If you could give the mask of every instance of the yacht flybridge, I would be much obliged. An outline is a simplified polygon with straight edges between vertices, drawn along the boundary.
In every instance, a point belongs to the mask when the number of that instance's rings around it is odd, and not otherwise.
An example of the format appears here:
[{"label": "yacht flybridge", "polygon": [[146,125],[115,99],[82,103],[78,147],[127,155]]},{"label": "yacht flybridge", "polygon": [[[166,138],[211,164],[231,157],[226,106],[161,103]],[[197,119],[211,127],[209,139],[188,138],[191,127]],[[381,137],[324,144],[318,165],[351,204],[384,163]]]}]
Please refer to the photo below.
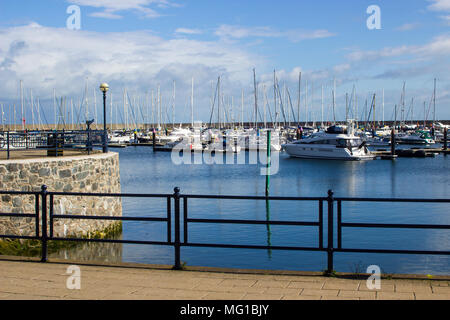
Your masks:
[{"label": "yacht flybridge", "polygon": [[347,127],[341,126],[331,126],[325,131],[313,133],[313,134],[303,139],[298,140],[283,146],[287,153],[292,157],[312,159],[350,160],[372,160],[376,158],[368,149],[365,142],[359,137],[353,134],[353,129],[351,128],[349,134]]}]

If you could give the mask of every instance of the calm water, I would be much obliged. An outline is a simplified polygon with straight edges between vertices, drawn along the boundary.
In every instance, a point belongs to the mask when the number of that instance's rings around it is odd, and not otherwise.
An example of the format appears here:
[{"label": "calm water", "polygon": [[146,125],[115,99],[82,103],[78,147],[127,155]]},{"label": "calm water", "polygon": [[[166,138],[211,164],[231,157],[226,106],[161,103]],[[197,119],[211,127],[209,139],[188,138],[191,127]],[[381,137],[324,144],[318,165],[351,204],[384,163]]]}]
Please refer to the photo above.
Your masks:
[{"label": "calm water", "polygon": [[[364,162],[326,161],[293,159],[281,152],[279,163],[279,173],[270,177],[270,190],[272,196],[326,196],[327,189],[332,189],[336,196],[353,197],[450,198],[450,186],[448,173],[450,158],[442,156],[434,158],[416,159],[401,158],[394,162],[380,160]],[[129,147],[125,149],[119,149],[122,191],[126,193],[172,193],[175,186],[180,187],[182,193],[232,195],[264,195],[265,177],[260,175],[260,165],[172,165],[170,153],[153,153],[151,148],[139,147]],[[236,249],[196,248],[181,248],[181,259],[189,265],[246,268],[320,271],[326,269],[326,253]],[[317,227],[266,226],[190,224],[188,241],[236,244],[317,246],[318,242]],[[189,217],[197,218],[257,219],[318,221],[318,202],[291,202],[271,201],[269,213],[264,201],[208,200],[189,200]],[[343,203],[343,221],[349,222],[450,224],[450,206],[446,204],[423,204]],[[450,232],[429,230],[363,229],[346,228],[343,235],[343,246],[347,248],[395,248],[421,250],[450,250]],[[343,272],[365,271],[367,265],[379,265],[384,273],[407,273],[450,274],[450,257],[438,256],[336,253],[335,258],[335,270]],[[173,264],[173,249],[169,247],[134,245],[124,245],[122,249],[122,261],[127,262]],[[144,240],[166,240],[166,229],[164,223],[125,222],[123,239]],[[166,213],[166,200],[138,199],[123,199],[123,211],[125,216],[149,216],[164,217]]]}]

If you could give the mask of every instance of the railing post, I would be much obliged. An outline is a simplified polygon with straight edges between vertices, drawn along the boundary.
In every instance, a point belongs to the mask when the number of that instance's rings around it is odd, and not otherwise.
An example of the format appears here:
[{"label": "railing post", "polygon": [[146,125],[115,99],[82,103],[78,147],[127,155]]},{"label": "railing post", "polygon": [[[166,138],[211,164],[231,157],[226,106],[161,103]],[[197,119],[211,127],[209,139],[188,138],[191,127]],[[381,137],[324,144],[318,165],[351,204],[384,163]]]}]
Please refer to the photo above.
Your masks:
[{"label": "railing post", "polygon": [[47,187],[48,186],[44,185],[41,187],[42,207],[42,232],[41,236],[42,250],[41,262],[47,262],[48,258],[47,237]]},{"label": "railing post", "polygon": [[323,200],[320,200],[319,203],[319,248],[322,249],[323,249]]},{"label": "railing post", "polygon": [[333,212],[334,206],[333,192],[334,191],[330,190],[328,192],[328,196],[327,200],[328,204],[328,241],[327,246],[328,244],[327,252],[328,256],[327,261],[328,263],[327,272],[329,275],[333,273],[333,265],[334,235],[333,223],[334,221],[334,216]]},{"label": "railing post", "polygon": [[173,195],[175,203],[175,240],[174,245],[175,259],[175,263],[173,269],[177,270],[181,270],[180,253],[180,188],[176,187],[175,189],[174,187],[174,195]]},{"label": "railing post", "polygon": [[338,249],[342,249],[342,201],[338,199],[337,204],[337,245]]},{"label": "railing post", "polygon": [[39,214],[40,210],[40,203],[39,199],[40,195],[41,194],[37,193],[35,195],[35,236],[38,237],[39,237],[40,228],[40,224],[39,220],[40,216]]}]

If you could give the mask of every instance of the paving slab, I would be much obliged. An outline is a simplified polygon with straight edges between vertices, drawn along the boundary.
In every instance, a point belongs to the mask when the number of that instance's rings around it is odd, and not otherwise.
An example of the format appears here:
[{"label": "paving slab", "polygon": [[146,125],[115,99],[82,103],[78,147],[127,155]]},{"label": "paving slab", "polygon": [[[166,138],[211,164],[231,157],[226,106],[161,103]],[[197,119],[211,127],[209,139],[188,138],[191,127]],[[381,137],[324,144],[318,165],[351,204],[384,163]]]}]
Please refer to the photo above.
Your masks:
[{"label": "paving slab", "polygon": [[[35,261],[0,259],[0,300],[51,300],[55,299],[72,300],[216,300],[349,300],[450,300],[450,289],[448,277],[443,280],[405,279],[381,279],[381,290],[370,290],[362,279],[327,278],[317,273],[308,275],[304,273],[298,275],[292,274],[263,271],[259,273],[252,271],[198,268],[198,270],[178,271],[172,270],[168,267],[138,265],[134,266],[125,265],[121,266],[93,265],[80,264],[80,290],[67,288],[68,279],[74,276],[66,272],[71,263],[56,262],[42,263]],[[69,283],[75,283],[73,277]]]}]

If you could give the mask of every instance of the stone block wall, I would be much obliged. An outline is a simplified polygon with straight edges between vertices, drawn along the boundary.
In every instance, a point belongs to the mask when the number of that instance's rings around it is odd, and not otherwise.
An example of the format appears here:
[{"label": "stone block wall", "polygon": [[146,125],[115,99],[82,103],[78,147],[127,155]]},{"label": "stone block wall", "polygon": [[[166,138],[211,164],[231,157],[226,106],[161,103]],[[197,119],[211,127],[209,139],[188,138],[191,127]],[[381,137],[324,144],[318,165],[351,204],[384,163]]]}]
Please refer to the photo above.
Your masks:
[{"label": "stone block wall", "polygon": [[[16,160],[0,160],[0,191],[40,191],[42,185],[46,185],[49,192],[114,193],[121,193],[119,162],[119,155],[113,152],[105,154],[94,154],[81,156]],[[64,196],[54,196],[54,214],[83,215],[116,216],[122,216],[122,205],[121,198],[108,197]],[[54,219],[54,236],[85,236],[90,232],[100,232],[118,221]],[[35,197],[31,195],[6,195],[0,195],[0,213],[35,213]],[[35,223],[34,218],[0,218],[0,234],[17,235],[35,235]]]}]

